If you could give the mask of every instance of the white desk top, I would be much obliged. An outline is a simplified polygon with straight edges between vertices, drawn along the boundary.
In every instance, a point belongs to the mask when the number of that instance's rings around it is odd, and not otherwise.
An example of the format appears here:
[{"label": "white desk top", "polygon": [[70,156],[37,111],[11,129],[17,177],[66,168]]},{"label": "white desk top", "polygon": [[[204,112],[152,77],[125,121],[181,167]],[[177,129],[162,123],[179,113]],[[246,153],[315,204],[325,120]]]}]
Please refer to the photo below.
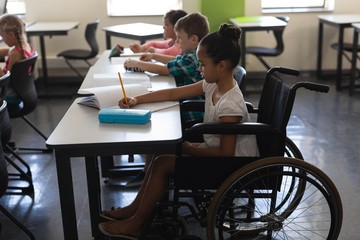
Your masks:
[{"label": "white desk top", "polygon": [[[117,72],[124,69],[122,63],[130,57],[117,57],[109,59],[108,57],[111,50],[105,50],[101,55],[94,65],[90,68],[80,88],[81,89],[94,87],[93,81],[94,79],[94,73],[105,73],[114,74],[114,76],[117,76]],[[151,91],[176,87],[175,81],[172,80],[172,77],[166,76],[160,76],[155,74],[147,73],[150,77],[151,81]],[[118,85],[119,83],[117,80],[115,81],[109,79],[108,83],[103,82],[105,86],[114,85]],[[133,57],[138,58],[139,57]]]},{"label": "white desk top", "polygon": [[175,106],[171,108],[152,113],[151,119],[148,123],[143,125],[133,124],[114,124],[100,123],[98,119],[98,111],[97,109],[77,104],[79,97],[73,103],[46,142],[47,145],[52,146],[63,147],[70,146],[75,149],[76,145],[97,144],[127,144],[133,142],[153,142],[176,141],[182,138],[179,106]]},{"label": "white desk top", "polygon": [[230,18],[230,22],[242,28],[261,27],[280,27],[285,26],[288,24],[286,22],[272,16],[246,16],[244,17]]},{"label": "white desk top", "polygon": [[40,22],[35,22],[29,25],[26,29],[26,31],[30,33],[33,32],[37,32],[41,31],[45,32],[50,31],[50,32],[57,31],[68,31],[72,29],[77,27],[79,24],[79,22],[72,21],[68,22],[67,21],[61,22],[46,22],[38,21]]},{"label": "white desk top", "polygon": [[[84,145],[118,144],[127,144],[133,142],[156,142],[177,141],[182,138],[180,111],[178,106],[173,107],[152,113],[151,121],[144,125],[120,124],[111,124],[99,123],[98,116],[98,110],[90,107],[77,104],[79,97],[70,107],[60,122],[46,142],[50,146],[76,148],[77,145]],[[103,72],[116,74],[123,65],[115,64],[113,65],[107,64],[96,65],[91,67],[82,84],[80,89],[93,87],[92,83],[94,74]],[[176,86],[174,79],[169,76],[153,76],[151,79],[152,88],[157,90]],[[118,81],[112,83],[118,85]]]},{"label": "white desk top", "polygon": [[128,24],[123,24],[105,27],[103,29],[104,31],[120,33],[132,35],[141,36],[146,36],[150,35],[163,34],[163,27],[162,25],[143,23],[132,23]]},{"label": "white desk top", "polygon": [[327,14],[325,15],[318,15],[318,19],[329,22],[337,24],[348,24],[353,23],[360,22],[360,14]]},{"label": "white desk top", "polygon": [[358,30],[360,30],[360,23],[356,23],[352,24],[352,26]]}]

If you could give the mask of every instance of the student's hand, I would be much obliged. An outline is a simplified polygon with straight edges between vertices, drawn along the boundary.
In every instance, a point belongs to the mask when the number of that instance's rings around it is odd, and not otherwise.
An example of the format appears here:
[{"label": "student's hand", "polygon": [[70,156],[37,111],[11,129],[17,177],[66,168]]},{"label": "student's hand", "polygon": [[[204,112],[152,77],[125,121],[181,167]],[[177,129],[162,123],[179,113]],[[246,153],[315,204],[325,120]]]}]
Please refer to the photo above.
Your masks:
[{"label": "student's hand", "polygon": [[137,64],[138,62],[137,60],[129,59],[124,62],[124,67],[127,68],[138,68]]},{"label": "student's hand", "polygon": [[128,47],[135,53],[141,52],[141,46],[139,44],[135,43],[133,44],[132,44]]},{"label": "student's hand", "polygon": [[137,104],[137,99],[135,98],[127,98],[127,102],[126,103],[125,98],[122,98],[118,103],[119,107],[122,108],[131,108],[129,107],[133,106]]},{"label": "student's hand", "polygon": [[149,47],[145,52],[151,53],[155,53],[155,49],[157,49],[153,47]]},{"label": "student's hand", "polygon": [[141,55],[140,58],[141,61],[151,61],[153,58],[154,54],[152,53],[145,53]]}]

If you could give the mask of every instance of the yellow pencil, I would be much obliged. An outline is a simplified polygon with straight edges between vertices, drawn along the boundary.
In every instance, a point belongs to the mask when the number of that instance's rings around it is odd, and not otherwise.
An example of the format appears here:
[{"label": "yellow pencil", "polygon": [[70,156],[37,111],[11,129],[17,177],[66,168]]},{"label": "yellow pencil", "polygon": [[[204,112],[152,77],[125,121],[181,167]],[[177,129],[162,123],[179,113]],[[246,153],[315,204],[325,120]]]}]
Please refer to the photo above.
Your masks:
[{"label": "yellow pencil", "polygon": [[120,72],[118,72],[118,75],[122,89],[125,101],[125,102],[128,106],[128,102],[124,86],[122,80],[122,78]]}]

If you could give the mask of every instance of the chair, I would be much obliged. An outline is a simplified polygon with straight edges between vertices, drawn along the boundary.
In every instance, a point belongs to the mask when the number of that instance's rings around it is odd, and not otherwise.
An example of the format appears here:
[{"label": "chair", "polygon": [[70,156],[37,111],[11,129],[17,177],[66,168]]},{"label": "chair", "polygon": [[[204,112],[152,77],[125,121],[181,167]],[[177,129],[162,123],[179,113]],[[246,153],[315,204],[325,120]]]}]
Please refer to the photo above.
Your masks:
[{"label": "chair", "polygon": [[90,46],[90,50],[82,49],[74,49],[66,50],[61,52],[56,56],[64,58],[67,65],[82,79],[84,79],[84,77],[70,62],[70,60],[83,60],[89,65],[87,66],[91,66],[90,62],[88,60],[92,59],[92,58],[96,57],[99,51],[99,47],[96,38],[96,32],[98,25],[100,21],[98,20],[88,24],[85,31],[85,38],[89,46]]},{"label": "chair", "polygon": [[[15,63],[12,68],[10,79],[10,85],[17,95],[19,99],[19,103],[8,103],[8,111],[11,118],[21,118],[34,130],[45,140],[47,140],[47,136],[40,131],[26,116],[27,115],[35,110],[37,105],[37,92],[34,81],[33,73],[34,69],[38,56],[37,51],[33,56]],[[32,150],[46,152],[50,152],[53,150],[49,149],[28,148],[24,147],[20,148],[19,147],[16,149],[28,150]]]},{"label": "chair", "polygon": [[[27,184],[14,185],[8,186],[7,194],[21,194],[28,195],[32,197],[34,193],[34,189],[32,180],[32,176],[31,172],[30,167],[14,150],[9,144],[11,136],[11,126],[9,116],[7,111],[6,114],[2,119],[0,132],[1,134],[1,139],[2,147],[6,152],[5,159],[17,172],[8,173],[9,177],[9,181],[13,181],[17,182],[21,181],[25,181]],[[10,78],[10,72],[7,72],[4,76],[0,77],[0,97],[1,103],[6,95],[6,90],[8,86]],[[18,164],[14,161],[17,160],[21,165]],[[5,107],[5,112],[7,109]]]},{"label": "chair", "polygon": [[[249,122],[232,124],[202,123],[194,125],[189,131],[204,134],[225,134],[256,135],[260,156],[248,157],[201,157],[177,156],[175,172],[173,182],[173,205],[166,203],[160,203],[158,207],[174,213],[172,219],[178,222],[172,225],[168,222],[162,223],[162,228],[169,229],[173,227],[172,232],[177,233],[177,227],[183,228],[178,211],[180,207],[188,207],[195,217],[207,229],[207,239],[241,239],[251,235],[251,239],[260,239],[285,238],[289,237],[314,239],[319,233],[327,239],[336,239],[340,232],[342,221],[342,208],[340,196],[330,179],[318,168],[300,159],[284,157],[286,142],[286,129],[291,113],[295,98],[296,90],[300,88],[323,92],[327,92],[330,87],[318,84],[306,82],[300,82],[290,87],[277,77],[278,73],[293,75],[300,74],[296,70],[280,68],[272,68],[267,74],[257,110],[258,117],[256,122]],[[204,210],[197,213],[189,202],[189,198],[193,198],[198,208]],[[308,225],[315,226],[309,231],[304,231]],[[179,202],[180,198],[186,199],[188,202]],[[157,216],[160,221],[162,216]],[[168,228],[163,227],[168,224]]]},{"label": "chair", "polygon": [[[0,198],[5,194],[8,187],[8,176],[7,165],[5,161],[4,152],[3,153],[2,143],[0,142]],[[30,239],[35,239],[35,238],[31,231],[12,215],[5,207],[0,204],[0,211],[4,214],[13,222],[23,231],[28,235]],[[0,129],[0,134],[1,136],[0,141],[2,140],[4,122],[9,121],[8,117],[9,119],[8,113],[6,108],[7,104],[6,101],[2,100],[1,102],[0,109],[0,122],[2,127]]]},{"label": "chair", "polygon": [[[343,46],[343,50],[342,54],[350,63],[352,62],[352,58],[353,44],[351,43],[344,43]],[[339,51],[339,44],[337,43],[333,43],[332,45],[331,43],[331,48],[336,49],[334,50]],[[359,61],[360,59],[360,44],[357,48],[357,54],[356,56]],[[357,72],[357,76],[360,76],[360,69],[356,69]]]},{"label": "chair", "polygon": [[[266,68],[268,71],[271,67],[264,59],[264,57],[275,57],[280,55],[284,50],[284,49],[283,33],[285,29],[285,25],[284,27],[274,30],[273,31],[274,36],[276,41],[276,46],[273,48],[257,46],[252,46],[246,47],[246,51],[245,49],[246,54],[251,54],[255,56]],[[285,16],[278,16],[277,18],[287,23],[289,21],[289,17]]]},{"label": "chair", "polygon": [[9,71],[1,77],[0,78],[0,100],[4,100],[6,96],[7,90],[9,84],[10,78],[10,73]]}]

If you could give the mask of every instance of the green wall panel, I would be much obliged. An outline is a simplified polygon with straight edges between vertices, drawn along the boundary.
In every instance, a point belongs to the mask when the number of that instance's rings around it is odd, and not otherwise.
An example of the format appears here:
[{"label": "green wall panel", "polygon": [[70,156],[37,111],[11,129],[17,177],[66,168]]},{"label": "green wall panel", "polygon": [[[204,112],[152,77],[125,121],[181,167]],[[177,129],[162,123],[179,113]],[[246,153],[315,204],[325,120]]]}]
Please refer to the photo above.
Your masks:
[{"label": "green wall panel", "polygon": [[200,7],[201,5],[201,13],[208,17],[209,22],[210,26],[210,31],[215,31],[219,29],[220,24],[229,22],[229,18],[235,17],[244,16],[245,8],[245,0],[201,0]]}]

